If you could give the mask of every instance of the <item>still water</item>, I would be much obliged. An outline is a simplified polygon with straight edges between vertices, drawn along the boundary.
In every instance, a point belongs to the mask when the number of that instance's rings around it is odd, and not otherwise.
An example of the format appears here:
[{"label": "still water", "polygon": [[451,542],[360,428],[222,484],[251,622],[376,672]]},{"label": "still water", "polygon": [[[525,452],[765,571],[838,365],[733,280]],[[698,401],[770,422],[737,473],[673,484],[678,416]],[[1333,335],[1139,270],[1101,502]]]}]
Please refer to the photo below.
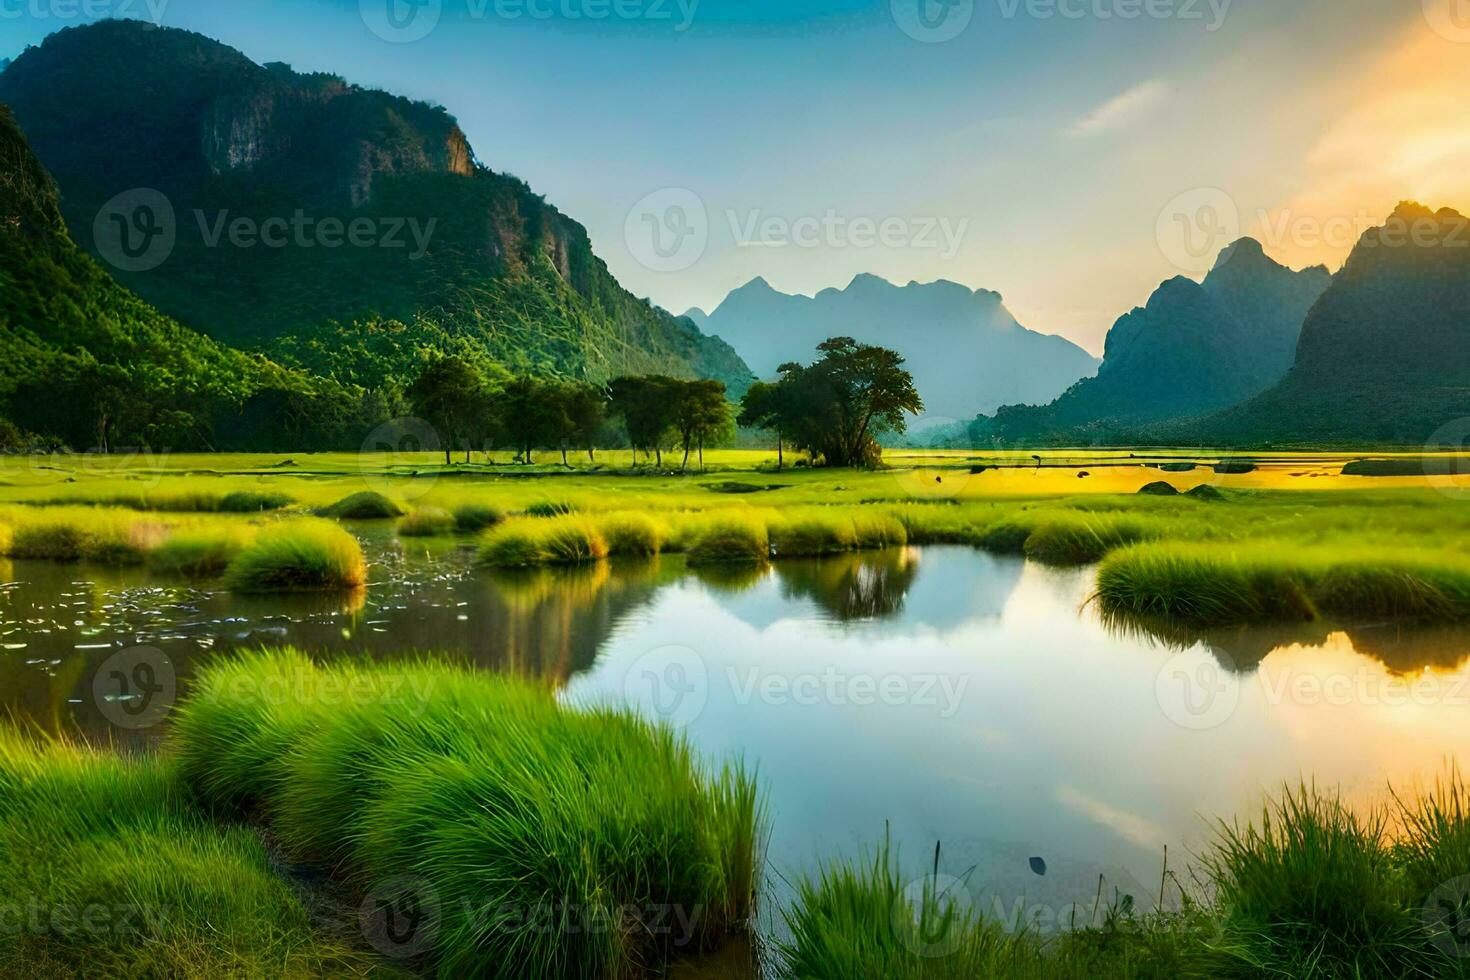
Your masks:
[{"label": "still water", "polygon": [[[360,530],[373,563],[372,585],[353,596],[244,598],[130,571],[0,561],[0,707],[38,726],[128,746],[157,739],[196,667],[228,650],[270,643],[387,659],[419,650],[445,650],[479,667],[549,677],[572,703],[622,702],[679,727],[712,759],[739,756],[758,771],[769,811],[773,909],[789,891],[789,878],[821,857],[859,854],[888,834],[915,875],[938,859],[979,909],[1049,928],[1087,919],[1098,895],[1132,894],[1143,907],[1157,902],[1164,862],[1191,888],[1187,867],[1211,835],[1210,819],[1251,815],[1268,792],[1303,778],[1340,788],[1355,804],[1369,805],[1438,775],[1470,746],[1470,639],[1455,631],[1410,631],[1374,623],[1168,635],[1105,621],[1089,602],[1091,572],[1061,572],[964,548],[924,548],[779,564],[772,569],[691,573],[679,559],[510,575],[474,570],[469,553],[448,543],[403,545],[381,530]],[[139,656],[148,664],[146,711],[137,689]]]}]

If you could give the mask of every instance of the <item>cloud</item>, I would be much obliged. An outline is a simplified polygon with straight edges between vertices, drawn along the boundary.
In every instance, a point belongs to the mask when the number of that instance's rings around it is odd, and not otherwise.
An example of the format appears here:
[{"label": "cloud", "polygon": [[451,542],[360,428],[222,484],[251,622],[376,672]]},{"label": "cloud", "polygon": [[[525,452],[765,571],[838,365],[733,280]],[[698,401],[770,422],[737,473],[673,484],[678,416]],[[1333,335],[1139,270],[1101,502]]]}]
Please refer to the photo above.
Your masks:
[{"label": "cloud", "polygon": [[1077,138],[1092,136],[1121,126],[1141,116],[1146,110],[1162,101],[1170,93],[1170,87],[1165,81],[1156,79],[1138,85],[1123,92],[1104,103],[1068,127],[1067,134]]}]

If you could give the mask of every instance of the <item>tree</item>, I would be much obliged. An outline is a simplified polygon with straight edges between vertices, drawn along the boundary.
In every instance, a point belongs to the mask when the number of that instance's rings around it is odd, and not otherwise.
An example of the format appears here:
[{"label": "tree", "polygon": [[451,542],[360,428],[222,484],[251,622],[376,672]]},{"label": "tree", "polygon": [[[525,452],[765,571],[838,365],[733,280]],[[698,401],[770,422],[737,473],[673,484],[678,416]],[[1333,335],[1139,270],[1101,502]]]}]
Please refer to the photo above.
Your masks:
[{"label": "tree", "polygon": [[613,380],[610,385],[612,408],[623,420],[633,449],[655,457],[657,466],[662,467],[661,451],[667,436],[673,427],[677,393],[682,383],[668,376],[655,375],[651,376],[621,377]]},{"label": "tree", "polygon": [[739,426],[773,432],[776,437],[778,456],[778,471],[784,468],[783,437],[785,423],[781,403],[782,390],[778,384],[758,381],[750,386],[742,400],[741,409],[736,421]]},{"label": "tree", "polygon": [[529,465],[533,463],[535,448],[557,444],[570,426],[565,414],[561,386],[555,382],[523,376],[508,381],[495,396],[495,412],[499,419],[501,429],[523,463]]},{"label": "tree", "polygon": [[700,466],[703,470],[703,447],[706,440],[729,428],[732,415],[724,384],[716,380],[700,380],[689,382],[679,382],[673,401],[673,422],[683,449],[681,472],[686,471],[691,447],[698,445]]},{"label": "tree", "polygon": [[431,361],[409,388],[406,394],[416,413],[437,429],[446,438],[444,443],[446,466],[452,463],[451,452],[461,435],[465,436],[466,458],[468,463],[470,450],[469,436],[488,414],[488,400],[483,377],[473,365],[461,358],[450,356]]},{"label": "tree", "polygon": [[595,443],[606,422],[607,398],[603,390],[587,382],[569,382],[562,391],[563,413],[567,424],[566,438],[563,444],[563,462],[566,462],[565,447],[568,443],[575,444],[587,452],[590,462],[595,463]]}]

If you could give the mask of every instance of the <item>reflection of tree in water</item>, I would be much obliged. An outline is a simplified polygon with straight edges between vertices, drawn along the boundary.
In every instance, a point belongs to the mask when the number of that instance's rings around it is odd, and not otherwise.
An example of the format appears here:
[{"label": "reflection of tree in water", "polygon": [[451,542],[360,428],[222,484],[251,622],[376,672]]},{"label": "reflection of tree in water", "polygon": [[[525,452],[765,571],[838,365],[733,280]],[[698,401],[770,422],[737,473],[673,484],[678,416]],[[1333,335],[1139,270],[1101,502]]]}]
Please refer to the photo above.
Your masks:
[{"label": "reflection of tree in water", "polygon": [[789,560],[777,565],[783,593],[787,599],[809,598],[833,618],[842,622],[877,619],[895,616],[903,611],[905,600],[920,569],[916,551],[906,548],[896,548],[882,551],[850,553],[816,560]]},{"label": "reflection of tree in water", "polygon": [[1428,668],[1454,669],[1470,658],[1470,637],[1463,629],[1390,623],[1350,626],[1325,621],[1252,625],[1233,628],[1203,630],[1161,620],[1133,616],[1125,613],[1104,612],[1101,617],[1110,631],[1125,638],[1152,640],[1174,650],[1184,650],[1203,643],[1223,666],[1245,674],[1255,670],[1273,651],[1292,646],[1318,648],[1326,646],[1334,634],[1345,634],[1355,652],[1379,660],[1393,674],[1409,674]]},{"label": "reflection of tree in water", "polygon": [[712,591],[732,595],[743,593],[764,581],[770,573],[771,565],[763,562],[719,562],[689,566],[688,571],[698,581]]}]

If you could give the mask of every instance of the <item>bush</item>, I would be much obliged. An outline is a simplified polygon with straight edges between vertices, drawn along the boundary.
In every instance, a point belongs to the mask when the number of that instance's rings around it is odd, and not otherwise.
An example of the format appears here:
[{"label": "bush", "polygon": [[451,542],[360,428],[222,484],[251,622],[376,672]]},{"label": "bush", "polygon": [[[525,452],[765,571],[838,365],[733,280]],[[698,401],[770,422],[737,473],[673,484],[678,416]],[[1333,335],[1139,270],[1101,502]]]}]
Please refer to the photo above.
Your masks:
[{"label": "bush", "polygon": [[607,544],[609,554],[645,557],[651,557],[660,553],[668,536],[668,530],[666,526],[645,514],[637,512],[615,512],[597,516],[596,523]]},{"label": "bush", "polygon": [[478,553],[481,565],[496,567],[529,567],[543,565],[570,565],[596,561],[608,557],[608,544],[596,526],[584,517],[567,516],[547,519],[526,519],[501,525],[488,532]]},{"label": "bush", "polygon": [[341,590],[363,587],[367,579],[366,563],[359,543],[353,535],[332,524],[318,521],[300,520],[278,525],[263,532],[231,562],[227,573],[231,588],[238,592],[263,593]]},{"label": "bush", "polygon": [[248,528],[209,527],[178,530],[170,534],[148,557],[149,565],[156,573],[201,578],[221,575],[254,538],[253,530]]},{"label": "bush", "polygon": [[320,515],[341,520],[367,520],[394,519],[402,516],[406,512],[400,505],[383,495],[375,492],[365,491],[352,494],[321,510]]},{"label": "bush", "polygon": [[[352,663],[321,669],[294,651],[264,652],[205,667],[176,721],[173,739],[184,773],[209,804],[225,811],[245,805],[269,819],[272,832],[293,859],[333,873],[359,893],[403,882],[433,897],[440,918],[429,939],[429,972],[442,976],[563,977],[634,977],[685,941],[681,954],[711,949],[745,927],[757,896],[761,827],[753,780],[736,768],[711,776],[673,732],[619,711],[571,711],[543,683],[428,663],[399,668]],[[700,910],[689,936],[656,934],[638,919],[645,909]],[[557,922],[563,914],[594,915],[606,928],[514,928],[519,922]],[[487,910],[513,918],[486,920]]]},{"label": "bush", "polygon": [[501,508],[491,505],[468,503],[457,507],[452,511],[456,530],[463,533],[478,533],[505,521],[505,513]]},{"label": "bush", "polygon": [[400,536],[411,537],[430,537],[450,534],[456,527],[455,517],[449,511],[433,507],[418,508],[400,521],[397,531]]},{"label": "bush", "polygon": [[738,513],[717,513],[702,515],[689,521],[683,530],[689,564],[721,562],[766,562],[770,556],[770,543],[766,525],[757,515]]}]

